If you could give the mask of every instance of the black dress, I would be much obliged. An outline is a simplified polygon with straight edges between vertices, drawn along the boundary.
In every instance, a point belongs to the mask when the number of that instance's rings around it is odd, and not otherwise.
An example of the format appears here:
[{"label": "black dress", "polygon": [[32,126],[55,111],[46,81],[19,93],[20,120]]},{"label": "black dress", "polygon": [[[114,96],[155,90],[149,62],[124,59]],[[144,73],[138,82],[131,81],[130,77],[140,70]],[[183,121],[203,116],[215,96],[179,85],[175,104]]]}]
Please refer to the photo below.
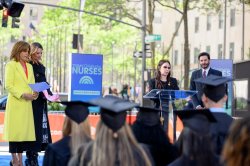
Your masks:
[{"label": "black dress", "polygon": [[[36,100],[32,101],[33,112],[35,128],[36,140],[35,145],[33,151],[37,152],[45,150],[47,145],[52,142],[49,123],[48,117],[47,100],[44,95],[43,92],[40,92],[38,97]],[[41,82],[47,82],[46,80],[45,71],[45,67],[41,64],[31,63],[31,64],[33,67],[34,74],[35,80],[36,83]],[[52,93],[48,88],[48,94],[52,95]]]},{"label": "black dress", "polygon": [[[179,89],[176,78],[171,77],[170,76],[169,81],[161,81],[162,87],[161,89],[168,90],[179,90]],[[148,82],[149,88],[149,90],[155,89],[159,89],[157,87],[155,78],[154,78],[152,80],[151,78]],[[158,100],[154,100],[155,106],[155,108],[159,108],[160,106],[160,101]]]},{"label": "black dress", "polygon": [[60,140],[52,144],[49,144],[46,149],[43,161],[43,166],[67,166],[68,162],[69,162],[70,156],[71,155],[69,143],[70,143],[70,138],[71,137],[67,136],[65,137],[64,137]]},{"label": "black dress", "polygon": [[[162,100],[162,116],[164,119],[163,128],[166,133],[168,133],[168,124],[169,104],[169,100]],[[170,77],[168,81],[161,81],[160,83],[162,87],[161,89],[168,90],[179,90],[179,89],[176,78]],[[154,78],[148,81],[149,90],[156,89],[158,89],[156,84],[156,79]],[[160,106],[160,100],[158,99],[154,99],[154,106],[155,108],[159,108]],[[175,109],[175,106],[173,102],[172,105],[173,109]]]}]

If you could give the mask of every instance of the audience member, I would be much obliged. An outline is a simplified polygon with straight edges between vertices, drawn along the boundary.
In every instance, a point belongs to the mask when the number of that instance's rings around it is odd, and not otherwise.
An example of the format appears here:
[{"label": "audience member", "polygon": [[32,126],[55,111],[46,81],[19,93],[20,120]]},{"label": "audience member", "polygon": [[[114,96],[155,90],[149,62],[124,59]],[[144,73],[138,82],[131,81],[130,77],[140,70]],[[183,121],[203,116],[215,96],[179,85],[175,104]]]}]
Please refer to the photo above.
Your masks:
[{"label": "audience member", "polygon": [[158,109],[146,107],[139,107],[139,111],[137,115],[135,123],[132,125],[132,129],[135,136],[138,142],[141,143],[146,144],[149,148],[151,154],[154,160],[156,166],[165,166],[174,160],[178,157],[177,149],[171,144],[167,136],[161,126],[160,121],[159,112],[160,110]]},{"label": "audience member", "polygon": [[184,126],[181,137],[178,139],[181,139],[181,156],[174,161],[168,166],[218,166],[220,165],[219,160],[219,158],[214,151],[211,145],[212,145],[210,134],[209,129],[210,131],[210,123],[216,121],[212,114],[209,110],[202,110],[204,111],[196,110],[187,110],[185,111],[175,111],[175,112],[180,119],[182,119]]},{"label": "audience member", "polygon": [[242,119],[238,120],[235,121],[230,128],[228,137],[224,145],[224,147],[222,153],[222,158],[225,166],[249,166],[250,164],[250,116],[249,116]]},{"label": "audience member", "polygon": [[[43,165],[46,166],[67,166],[71,156],[73,156],[72,157],[77,155],[78,149],[81,145],[91,141],[91,139],[90,126],[87,118],[89,113],[88,106],[90,106],[90,104],[85,102],[76,101],[72,102],[60,102],[65,105],[66,105],[65,112],[66,115],[63,127],[63,138],[60,140],[52,144],[49,144],[47,148],[44,156]],[[72,166],[73,164],[74,163],[78,161],[72,161]]]},{"label": "audience member", "polygon": [[124,84],[120,93],[123,99],[128,100],[129,100],[130,96],[130,92],[129,94],[130,90],[130,88],[128,84]]},{"label": "audience member", "polygon": [[213,114],[217,121],[217,123],[211,124],[210,130],[213,141],[213,144],[217,154],[220,155],[223,147],[224,142],[227,136],[228,132],[230,126],[233,121],[233,118],[229,115],[226,112],[223,106],[227,99],[226,91],[226,83],[231,80],[229,78],[212,75],[210,75],[205,78],[201,78],[194,81],[204,84],[203,90],[204,94],[203,93],[202,99],[204,106],[210,110]]},{"label": "audience member", "polygon": [[95,105],[100,106],[101,110],[100,114],[101,118],[99,122],[97,127],[95,140],[93,142],[89,143],[85,151],[82,155],[80,165],[104,166],[111,166],[120,165],[129,166],[142,165],[147,166],[152,164],[144,150],[137,142],[129,126],[126,122],[126,111],[132,108],[137,105],[137,104],[124,100],[114,96],[107,96],[107,97],[94,100],[89,102]]}]

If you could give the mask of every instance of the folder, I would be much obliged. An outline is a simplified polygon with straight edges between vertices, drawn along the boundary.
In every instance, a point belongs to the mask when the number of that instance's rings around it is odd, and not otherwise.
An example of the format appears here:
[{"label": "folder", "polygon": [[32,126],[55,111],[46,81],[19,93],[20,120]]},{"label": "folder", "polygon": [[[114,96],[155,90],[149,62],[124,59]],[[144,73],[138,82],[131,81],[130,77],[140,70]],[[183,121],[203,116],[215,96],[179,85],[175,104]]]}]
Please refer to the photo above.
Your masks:
[{"label": "folder", "polygon": [[38,92],[43,92],[41,91],[46,90],[50,88],[51,87],[48,83],[44,82],[38,82],[40,83],[30,84],[29,85],[30,87],[33,91]]}]

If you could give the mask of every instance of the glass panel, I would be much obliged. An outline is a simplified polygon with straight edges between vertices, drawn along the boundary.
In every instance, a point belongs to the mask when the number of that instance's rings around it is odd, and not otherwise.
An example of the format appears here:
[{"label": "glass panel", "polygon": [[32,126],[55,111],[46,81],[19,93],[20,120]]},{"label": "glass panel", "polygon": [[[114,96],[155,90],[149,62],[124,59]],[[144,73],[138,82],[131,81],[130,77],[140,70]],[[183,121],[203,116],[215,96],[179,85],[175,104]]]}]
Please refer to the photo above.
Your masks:
[{"label": "glass panel", "polygon": [[235,90],[234,92],[236,108],[237,111],[242,110],[243,110],[247,111],[247,107],[248,93],[248,80],[236,80],[238,81],[234,81],[234,90]]}]

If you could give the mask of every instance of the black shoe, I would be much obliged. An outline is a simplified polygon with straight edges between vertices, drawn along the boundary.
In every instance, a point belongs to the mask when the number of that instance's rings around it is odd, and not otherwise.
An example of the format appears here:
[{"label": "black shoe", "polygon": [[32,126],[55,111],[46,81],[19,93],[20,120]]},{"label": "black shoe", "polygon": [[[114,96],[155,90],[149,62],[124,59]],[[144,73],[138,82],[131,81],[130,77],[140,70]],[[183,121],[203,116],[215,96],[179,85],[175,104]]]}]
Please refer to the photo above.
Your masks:
[{"label": "black shoe", "polygon": [[32,158],[34,159],[26,159],[25,162],[25,166],[39,166],[38,161],[38,159],[36,158]]},{"label": "black shoe", "polygon": [[27,159],[25,161],[25,166],[39,166],[38,161],[38,153],[37,152],[27,151],[26,154]]}]

